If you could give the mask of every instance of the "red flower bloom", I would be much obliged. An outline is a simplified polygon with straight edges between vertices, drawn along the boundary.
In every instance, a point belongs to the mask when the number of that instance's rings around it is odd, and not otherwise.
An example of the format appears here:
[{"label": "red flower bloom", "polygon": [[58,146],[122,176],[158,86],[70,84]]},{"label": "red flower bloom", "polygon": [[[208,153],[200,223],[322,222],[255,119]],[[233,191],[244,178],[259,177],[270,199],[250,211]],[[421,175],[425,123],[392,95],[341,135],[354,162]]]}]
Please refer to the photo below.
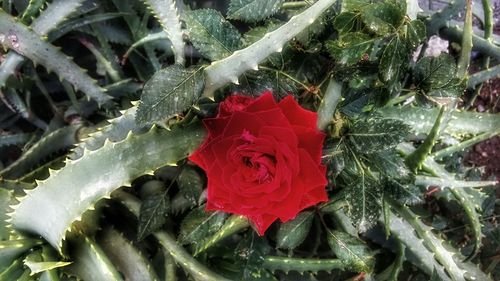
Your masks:
[{"label": "red flower bloom", "polygon": [[277,104],[269,91],[256,99],[238,95],[231,96],[219,104],[219,112],[216,117],[202,120],[208,132],[208,137],[198,150],[188,158],[206,171],[208,179],[208,187],[207,210],[219,210],[248,217],[261,235],[278,218],[283,222],[293,219],[301,210],[328,199],[325,188],[327,181],[325,177],[326,169],[321,163],[322,147],[325,135],[316,128],[317,114],[301,108],[290,95]]}]

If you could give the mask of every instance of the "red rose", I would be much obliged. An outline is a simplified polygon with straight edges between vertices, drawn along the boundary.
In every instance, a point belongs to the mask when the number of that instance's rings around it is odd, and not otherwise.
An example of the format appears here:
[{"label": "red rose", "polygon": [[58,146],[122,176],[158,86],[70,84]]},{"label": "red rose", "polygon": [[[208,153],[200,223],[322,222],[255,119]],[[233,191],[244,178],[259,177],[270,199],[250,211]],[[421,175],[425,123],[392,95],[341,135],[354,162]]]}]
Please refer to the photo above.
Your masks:
[{"label": "red rose", "polygon": [[290,95],[277,104],[270,92],[266,92],[256,99],[238,95],[231,96],[219,104],[219,112],[216,117],[202,120],[208,132],[208,137],[198,150],[188,158],[206,171],[208,179],[208,187],[207,210],[219,210],[248,217],[261,235],[278,218],[283,222],[293,219],[301,210],[328,199],[325,188],[327,181],[325,177],[326,169],[321,163],[322,147],[325,135],[316,128],[317,114],[301,108]]}]

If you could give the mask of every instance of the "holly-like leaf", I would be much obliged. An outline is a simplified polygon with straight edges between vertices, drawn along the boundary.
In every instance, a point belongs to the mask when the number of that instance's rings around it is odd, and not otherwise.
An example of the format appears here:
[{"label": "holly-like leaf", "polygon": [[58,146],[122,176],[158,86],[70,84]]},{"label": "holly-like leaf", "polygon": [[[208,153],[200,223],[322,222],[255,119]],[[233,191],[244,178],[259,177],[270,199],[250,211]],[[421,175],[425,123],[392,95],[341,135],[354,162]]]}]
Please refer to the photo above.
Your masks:
[{"label": "holly-like leaf", "polygon": [[310,211],[305,211],[298,214],[296,218],[288,222],[282,224],[279,229],[277,235],[277,244],[278,248],[293,249],[300,245],[304,241],[308,234],[311,228],[314,216],[314,212]]},{"label": "holly-like leaf", "polygon": [[193,205],[197,204],[202,192],[204,184],[203,178],[200,175],[194,168],[189,167],[185,167],[180,174],[177,181],[179,188],[179,192]]},{"label": "holly-like leaf", "polygon": [[223,59],[231,54],[243,45],[241,36],[237,29],[221,15],[218,11],[210,9],[200,9],[186,12],[185,18],[190,40],[203,56],[212,61]]},{"label": "holly-like leaf", "polygon": [[360,32],[354,32],[342,37],[338,40],[332,41],[328,41],[326,46],[331,55],[334,59],[338,60],[339,63],[348,65],[357,63],[368,51],[372,45],[373,41],[368,35]]},{"label": "holly-like leaf", "polygon": [[402,142],[410,130],[410,127],[406,125],[401,121],[397,120],[381,119],[370,119],[356,122],[348,133],[349,141],[358,152],[367,154],[393,148],[397,145]]},{"label": "holly-like leaf", "polygon": [[264,237],[259,237],[254,231],[244,239],[237,246],[234,253],[234,258],[238,271],[232,279],[233,280],[240,280],[244,281],[257,280],[273,280],[272,277],[262,266],[264,262],[264,257],[268,254],[271,249]]},{"label": "holly-like leaf", "polygon": [[406,25],[407,30],[406,31],[406,37],[405,37],[407,41],[408,47],[412,49],[415,48],[426,39],[426,29],[425,25],[422,21],[418,20],[414,20],[412,21]]},{"label": "holly-like leaf", "polygon": [[358,13],[350,12],[343,12],[336,16],[333,22],[333,27],[337,30],[338,30],[340,34],[344,34],[350,32],[354,27],[356,23],[359,14]]},{"label": "holly-like leaf", "polygon": [[179,239],[181,243],[186,244],[190,243],[196,245],[208,237],[209,237],[215,233],[221,228],[225,221],[227,214],[223,212],[209,212],[205,211],[205,206],[203,205],[191,211],[184,219],[181,224],[180,230],[180,234]]},{"label": "holly-like leaf", "polygon": [[137,123],[141,125],[147,124],[163,120],[183,111],[194,103],[200,96],[204,86],[204,82],[203,67],[197,66],[187,68],[177,65],[173,65],[159,71],[145,84],[143,92],[136,116]]},{"label": "holly-like leaf", "polygon": [[267,18],[276,13],[279,9],[284,0],[231,0],[228,11],[228,18],[240,20],[248,22],[255,22],[263,20]]},{"label": "holly-like leaf", "polygon": [[445,87],[450,84],[456,75],[456,64],[453,58],[448,54],[444,53],[437,57],[425,57],[418,61],[415,67],[414,72],[415,82],[418,86],[427,91],[438,89]]},{"label": "holly-like leaf", "polygon": [[389,42],[386,46],[383,52],[380,60],[379,71],[379,75],[383,81],[388,82],[393,81],[397,81],[401,72],[405,67],[405,63],[407,55],[406,45],[404,43],[398,36],[394,36]]},{"label": "holly-like leaf", "polygon": [[163,194],[155,196],[151,196],[143,200],[140,209],[138,231],[137,237],[140,241],[150,234],[162,227],[165,222],[169,212],[170,208],[170,201],[168,195]]},{"label": "holly-like leaf", "polygon": [[411,171],[406,166],[402,157],[398,153],[395,149],[390,149],[370,154],[370,155],[368,160],[373,170],[376,170],[380,173],[389,178],[396,179],[400,179],[405,181],[409,181],[413,179]]},{"label": "holly-like leaf", "polygon": [[369,5],[364,8],[361,17],[367,28],[376,34],[383,36],[396,31],[402,23],[405,15],[405,11],[401,11],[400,7],[394,4],[385,2],[381,2],[375,3]]},{"label": "holly-like leaf", "polygon": [[327,230],[327,240],[330,247],[334,253],[347,267],[356,272],[370,272],[374,265],[374,254],[370,250],[365,242],[356,237],[354,237],[347,233],[335,230]]}]

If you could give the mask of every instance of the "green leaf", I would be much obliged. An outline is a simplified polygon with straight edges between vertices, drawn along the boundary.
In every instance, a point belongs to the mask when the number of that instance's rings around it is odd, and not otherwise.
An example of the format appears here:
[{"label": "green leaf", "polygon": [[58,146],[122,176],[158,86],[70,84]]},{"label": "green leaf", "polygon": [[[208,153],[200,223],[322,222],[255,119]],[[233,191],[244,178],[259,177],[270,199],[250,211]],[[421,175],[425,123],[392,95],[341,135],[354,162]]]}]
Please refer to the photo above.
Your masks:
[{"label": "green leaf", "polygon": [[25,260],[24,263],[26,266],[30,268],[32,274],[34,274],[50,270],[57,268],[63,267],[71,264],[71,262],[65,262],[61,261],[55,262],[37,262]]},{"label": "green leaf", "polygon": [[453,58],[448,54],[444,53],[437,57],[425,57],[418,61],[415,67],[414,72],[415,83],[424,90],[428,91],[445,87],[455,78],[456,74],[456,64]]},{"label": "green leaf", "polygon": [[180,227],[180,232],[179,241],[184,244],[192,244],[197,245],[218,231],[223,225],[227,217],[226,213],[217,211],[215,212],[211,212],[205,211],[205,204],[191,211],[183,220]]},{"label": "green leaf", "polygon": [[229,22],[225,20],[223,16],[218,11],[210,9],[200,9],[186,12],[185,18],[188,29],[190,40],[193,44],[200,52],[206,58],[213,61],[222,59],[230,55],[243,45],[241,36],[237,29]]},{"label": "green leaf", "polygon": [[240,20],[250,22],[255,22],[263,20],[269,17],[277,12],[280,8],[284,0],[231,0],[228,11],[228,18]]},{"label": "green leaf", "polygon": [[200,175],[194,168],[190,167],[185,167],[181,172],[177,181],[178,186],[180,194],[186,198],[192,205],[197,205],[203,189],[204,185],[204,180]]},{"label": "green leaf", "polygon": [[203,67],[198,66],[187,68],[177,65],[173,65],[159,71],[145,84],[143,92],[136,116],[136,122],[140,125],[147,124],[168,118],[175,114],[179,113],[191,106],[200,96],[204,86],[204,82]]},{"label": "green leaf", "polygon": [[350,12],[343,12],[336,16],[333,22],[333,27],[341,34],[349,33],[354,28],[359,14],[358,13]]},{"label": "green leaf", "polygon": [[361,59],[364,54],[366,54],[372,45],[373,40],[366,34],[359,32],[351,33],[335,41],[328,41],[326,45],[327,48],[333,58],[339,61],[339,63],[349,65],[357,63]]},{"label": "green leaf", "polygon": [[139,217],[138,232],[137,236],[138,240],[142,240],[150,234],[161,228],[165,224],[168,214],[170,210],[170,200],[167,194],[160,194],[155,196],[151,196],[144,199],[141,204]]},{"label": "green leaf", "polygon": [[406,12],[403,11],[397,6],[393,4],[385,2],[380,2],[378,3],[374,3],[367,6],[363,9],[361,17],[367,28],[376,34],[384,36],[388,34],[396,31],[402,23]]},{"label": "green leaf", "polygon": [[406,45],[401,40],[398,36],[394,36],[386,46],[383,52],[380,60],[379,71],[379,75],[383,81],[387,82],[394,81],[398,80],[401,72],[405,67],[407,55]]},{"label": "green leaf", "polygon": [[300,245],[304,241],[308,234],[311,228],[314,216],[314,212],[310,211],[305,211],[298,214],[296,218],[288,222],[281,224],[277,234],[277,247],[287,249],[293,249]]},{"label": "green leaf", "polygon": [[354,124],[347,135],[350,142],[358,152],[367,154],[393,148],[403,141],[410,130],[410,127],[406,125],[402,122],[397,120],[381,119],[369,119],[364,121],[359,121]]},{"label": "green leaf", "polygon": [[412,178],[412,174],[410,170],[406,166],[402,157],[398,153],[395,149],[391,149],[387,150],[381,151],[369,155],[369,161],[374,170],[378,170],[378,172],[383,174],[387,177],[394,179],[411,180]]},{"label": "green leaf", "polygon": [[381,184],[368,177],[363,173],[357,174],[350,177],[350,181],[345,183],[342,195],[343,197],[348,203],[349,208],[347,214],[353,221],[355,225],[360,232],[364,232],[373,226],[376,222],[381,213],[382,207],[382,200],[383,192]]},{"label": "green leaf", "polygon": [[407,27],[405,40],[406,38],[408,46],[410,49],[414,49],[426,39],[426,29],[425,25],[422,21],[418,20],[414,20],[409,23],[405,26]]},{"label": "green leaf", "polygon": [[361,10],[368,5],[372,3],[372,0],[345,0],[343,1],[342,2],[342,12],[349,11],[357,11]]},{"label": "green leaf", "polygon": [[265,260],[264,257],[269,253],[271,249],[264,237],[259,237],[255,232],[251,232],[246,238],[241,241],[236,248],[234,254],[235,264],[239,271],[233,276],[233,280],[240,280],[244,281],[255,280],[272,280],[270,275],[262,266]]},{"label": "green leaf", "polygon": [[13,200],[13,192],[5,188],[0,179],[0,235],[0,241],[9,239],[9,232],[8,223],[5,221],[9,218],[8,215],[9,206],[11,203],[12,198]]},{"label": "green leaf", "polygon": [[364,241],[352,236],[347,233],[335,230],[327,230],[327,236],[328,244],[334,253],[347,267],[356,272],[371,272],[374,265],[374,256]]}]

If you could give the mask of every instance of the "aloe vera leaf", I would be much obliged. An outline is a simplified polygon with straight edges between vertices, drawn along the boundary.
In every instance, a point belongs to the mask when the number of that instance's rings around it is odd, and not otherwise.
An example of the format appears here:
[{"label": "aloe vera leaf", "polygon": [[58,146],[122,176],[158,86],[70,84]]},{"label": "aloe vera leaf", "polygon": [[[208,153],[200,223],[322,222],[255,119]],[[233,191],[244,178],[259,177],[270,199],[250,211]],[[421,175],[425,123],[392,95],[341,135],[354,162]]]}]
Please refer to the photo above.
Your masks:
[{"label": "aloe vera leaf", "polygon": [[18,239],[14,240],[0,241],[0,271],[4,270],[16,259],[24,253],[33,247],[41,244],[41,240],[31,239]]},{"label": "aloe vera leaf", "polygon": [[443,120],[444,116],[445,108],[442,106],[432,128],[429,132],[426,138],[422,144],[414,151],[405,157],[405,162],[408,167],[415,172],[421,168],[422,164],[428,156],[439,137],[441,129],[441,124]]},{"label": "aloe vera leaf", "polygon": [[144,281],[155,281],[159,280],[151,265],[143,255],[135,248],[131,242],[126,239],[123,235],[116,230],[111,228],[109,228],[103,231],[102,236],[98,241],[104,252],[110,260],[124,276],[125,280]]},{"label": "aloe vera leaf", "polygon": [[[48,32],[52,30],[64,20],[79,7],[80,7],[85,0],[55,0],[34,20],[31,26],[34,32],[42,36],[47,35]],[[4,86],[7,80],[25,60],[24,57],[12,51],[10,51],[0,66],[0,87]]]},{"label": "aloe vera leaf", "polygon": [[[170,234],[164,231],[157,231],[153,233],[153,235],[161,245],[181,267],[185,269],[195,280],[212,281],[231,281],[213,272],[195,259],[181,246],[177,242]],[[111,193],[112,199],[115,199],[124,205],[134,216],[139,217],[140,207],[141,203],[136,197],[120,190]]]},{"label": "aloe vera leaf", "polygon": [[[479,134],[494,131],[500,129],[500,114],[481,113],[461,111],[452,111],[449,122],[443,132],[443,133],[454,134]],[[404,106],[402,107],[386,107],[382,108],[377,111],[381,116],[383,118],[400,120],[409,125],[416,134],[424,133],[427,134],[431,129],[440,111],[436,108],[429,109],[420,107]]]},{"label": "aloe vera leaf", "polygon": [[318,110],[318,116],[317,125],[320,130],[324,130],[331,122],[333,118],[334,113],[338,104],[341,100],[342,96],[341,97],[342,84],[332,78],[331,78],[322,100],[320,106]]},{"label": "aloe vera leaf", "polygon": [[182,33],[180,18],[177,9],[176,5],[175,0],[142,0],[151,10],[155,17],[160,22],[172,45],[172,49],[174,53],[175,57],[175,62],[178,64],[183,65],[185,61],[184,54],[184,50],[183,31]]},{"label": "aloe vera leaf", "polygon": [[76,132],[80,127],[78,124],[61,128],[53,132],[48,134],[40,140],[33,146],[29,149],[19,158],[5,169],[0,172],[0,176],[9,179],[15,179],[25,174],[37,165],[45,158],[56,152],[66,149],[73,145],[78,141],[76,138]]},{"label": "aloe vera leaf", "polygon": [[499,182],[495,181],[470,181],[456,180],[452,178],[433,177],[417,175],[415,179],[415,184],[423,186],[433,186],[448,187],[453,190],[457,189],[470,188],[475,188],[495,185]]},{"label": "aloe vera leaf", "polygon": [[284,257],[276,256],[266,256],[264,259],[263,267],[272,271],[280,270],[286,273],[290,271],[295,271],[300,273],[309,272],[318,273],[316,272],[323,271],[330,272],[333,270],[345,270],[346,266],[341,259],[325,259],[309,258],[311,259],[303,258]]},{"label": "aloe vera leaf", "polygon": [[80,90],[85,93],[88,97],[93,99],[101,105],[112,99],[111,97],[105,94],[105,89],[101,88],[90,76],[69,58],[55,47],[49,43],[41,39],[39,35],[24,25],[16,21],[13,17],[2,11],[0,13],[0,34],[4,36],[0,38],[0,43],[4,46],[30,59],[36,64],[41,64],[49,71],[53,71],[57,73],[59,77],[71,83],[75,88]]},{"label": "aloe vera leaf", "polygon": [[[492,280],[487,275],[473,264],[469,262],[464,261],[464,257],[456,250],[437,237],[432,231],[432,228],[424,224],[410,209],[395,202],[390,202],[391,205],[402,218],[410,224],[409,229],[414,229],[418,236],[423,240],[423,244],[429,249],[453,280]],[[414,242],[406,246],[410,247],[413,246]],[[394,216],[390,221],[397,219]]]},{"label": "aloe vera leaf", "polygon": [[[93,151],[86,150],[81,158],[74,160],[68,160],[65,167],[59,170],[53,171],[48,179],[38,182],[38,187],[28,192],[18,205],[13,206],[12,223],[15,228],[24,231],[37,233],[46,239],[49,243],[60,251],[65,234],[73,222],[80,219],[83,213],[94,206],[100,199],[108,197],[111,192],[120,186],[129,185],[130,181],[159,167],[169,164],[174,164],[179,160],[186,156],[200,144],[204,136],[204,130],[198,125],[184,128],[179,128],[169,131],[153,126],[147,133],[134,135],[131,131],[124,140],[114,143],[108,140],[100,149]],[[89,177],[90,174],[99,176]]]},{"label": "aloe vera leaf", "polygon": [[71,251],[70,255],[72,258],[73,263],[61,269],[71,276],[76,276],[81,280],[117,281],[123,281],[119,273],[98,244],[85,236],[80,236],[72,239]]},{"label": "aloe vera leaf", "polygon": [[230,82],[238,84],[238,77],[246,71],[252,69],[258,69],[258,64],[275,52],[281,52],[284,44],[302,31],[319,18],[319,16],[331,6],[337,0],[319,0],[310,7],[301,13],[293,17],[286,23],[273,31],[266,34],[259,40],[244,49],[236,51],[230,56],[218,61],[212,62],[212,64],[205,69],[206,81],[204,95],[209,97],[213,96],[214,91]]},{"label": "aloe vera leaf", "polygon": [[[463,187],[478,187],[498,184],[495,181],[488,182],[460,181],[455,179],[453,175],[447,172],[444,168],[434,161],[433,157],[427,157],[423,163],[421,168],[437,177],[435,178],[424,178],[419,175],[416,179],[416,184],[419,181],[424,181],[420,184],[433,183],[428,181],[430,180],[434,181],[438,180],[438,186],[449,187],[443,190],[445,192],[450,191],[464,210],[474,237],[474,248],[471,254],[467,259],[471,258],[477,254],[482,244],[482,234],[481,230],[482,226],[480,216],[475,209],[480,209],[480,206],[474,206],[467,193],[463,191]],[[410,154],[415,148],[410,144],[403,143],[398,146],[398,150],[403,154]],[[474,191],[480,193],[482,191]]]},{"label": "aloe vera leaf", "polygon": [[32,135],[31,133],[18,133],[20,134],[4,135],[0,135],[0,147],[8,146],[13,145],[20,145],[24,144],[29,141]]},{"label": "aloe vera leaf", "polygon": [[139,133],[140,129],[136,127],[135,118],[135,114],[138,108],[134,106],[122,112],[122,116],[109,120],[108,119],[109,125],[102,128],[93,133],[89,134],[89,136],[81,142],[77,144],[68,157],[75,160],[81,157],[85,150],[89,150],[93,151],[98,149],[102,147],[107,139],[113,142],[117,142],[125,139],[130,131],[134,133]]}]

